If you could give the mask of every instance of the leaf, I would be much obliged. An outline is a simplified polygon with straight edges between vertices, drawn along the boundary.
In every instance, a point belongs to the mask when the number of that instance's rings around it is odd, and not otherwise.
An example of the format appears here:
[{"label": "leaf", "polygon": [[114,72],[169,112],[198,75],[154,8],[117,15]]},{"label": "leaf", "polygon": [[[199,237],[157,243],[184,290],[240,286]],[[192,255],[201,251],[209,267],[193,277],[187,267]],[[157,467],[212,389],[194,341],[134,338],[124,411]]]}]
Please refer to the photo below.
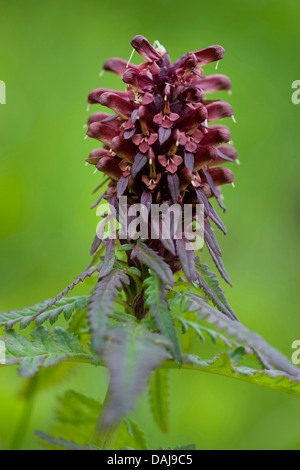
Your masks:
[{"label": "leaf", "polygon": [[25,337],[18,334],[14,331],[8,332],[5,339],[6,349],[6,364],[10,365],[15,364],[19,364],[19,373],[21,376],[32,377],[39,371],[41,367],[50,367],[64,361],[72,359],[78,362],[92,362],[94,358],[92,354],[87,353],[83,347],[78,341],[75,335],[71,334],[59,327],[54,328],[54,331],[47,330],[43,325],[35,329],[32,334],[32,340],[30,341]]},{"label": "leaf", "polygon": [[107,241],[106,246],[106,250],[105,255],[101,269],[99,275],[99,279],[104,277],[108,275],[112,270],[114,265],[115,259],[115,240],[111,239]]},{"label": "leaf", "polygon": [[148,160],[146,155],[139,153],[135,156],[134,161],[131,170],[131,174],[133,178],[135,178],[137,174],[141,171],[147,162]]},{"label": "leaf", "polygon": [[110,371],[110,389],[108,402],[103,409],[102,416],[102,424],[103,428],[112,426],[122,420],[134,406],[138,395],[142,392],[151,373],[161,365],[169,356],[166,350],[166,341],[159,335],[149,332],[140,326],[134,328],[128,329],[117,327],[110,329],[110,335],[111,341],[105,344],[104,355],[104,361]]},{"label": "leaf", "polygon": [[180,192],[180,183],[179,178],[177,174],[171,174],[169,172],[167,178],[168,186],[172,199],[173,203],[177,203]]},{"label": "leaf", "polygon": [[185,167],[189,169],[192,173],[194,169],[194,155],[192,153],[184,151],[184,163]]},{"label": "leaf", "polygon": [[179,445],[173,448],[170,447],[166,450],[196,450],[196,444],[187,444],[185,445],[181,445],[181,446]]},{"label": "leaf", "polygon": [[150,248],[142,242],[138,241],[132,251],[131,256],[136,257],[139,261],[147,266],[155,272],[160,278],[164,282],[172,286],[174,283],[173,274],[170,268],[167,263],[163,259],[163,258]]},{"label": "leaf", "polygon": [[224,266],[222,260],[219,256],[215,255],[214,251],[211,248],[209,244],[207,244],[207,247],[210,254],[219,272],[224,280],[231,286],[232,286],[232,283]]},{"label": "leaf", "polygon": [[167,129],[160,126],[158,130],[158,136],[160,145],[162,145],[170,138],[172,131],[172,129]]},{"label": "leaf", "polygon": [[[87,296],[70,297],[59,300],[53,304],[52,300],[48,300],[41,304],[26,308],[22,310],[15,310],[8,313],[0,313],[0,326],[5,325],[7,330],[9,330],[18,323],[20,322],[20,328],[23,329],[28,326],[31,322],[36,321],[36,326],[40,325],[44,322],[49,319],[51,324],[55,323],[62,313],[67,321],[70,319],[71,315],[78,311],[82,310],[86,308],[90,298],[89,294]],[[47,309],[52,303],[54,308]]]},{"label": "leaf", "polygon": [[[57,435],[61,435],[65,439],[69,440],[73,439],[81,445],[89,440],[92,434],[102,408],[102,406],[100,402],[92,398],[73,390],[68,390],[62,396],[58,398],[58,406],[56,410],[55,423],[52,429],[52,434]],[[126,419],[121,425],[114,446],[117,449],[121,447],[131,447],[137,450],[144,450],[148,448],[144,434],[133,420]]]},{"label": "leaf", "polygon": [[296,377],[288,374],[282,371],[274,370],[256,370],[248,367],[242,366],[235,367],[231,362],[229,353],[224,353],[215,357],[211,360],[204,360],[197,356],[193,355],[186,355],[183,368],[187,369],[203,371],[229,377],[248,382],[277,390],[283,392],[298,396],[300,396],[300,376]]},{"label": "leaf", "polygon": [[233,319],[237,319],[237,318],[234,312],[231,308],[224,294],[224,292],[221,288],[215,274],[209,271],[209,267],[205,264],[203,264],[196,260],[196,265],[198,274],[198,278],[200,287],[208,297],[213,302],[216,307],[226,315]]},{"label": "leaf", "polygon": [[204,222],[204,236],[206,244],[209,245],[210,249],[214,252],[215,255],[221,257],[222,255],[221,251],[213,231],[210,225],[205,221]]},{"label": "leaf", "polygon": [[117,197],[119,197],[123,195],[126,190],[128,185],[129,177],[124,177],[122,175],[117,184]]},{"label": "leaf", "polygon": [[79,450],[101,450],[100,448],[90,444],[79,445],[73,441],[67,441],[61,437],[57,438],[53,436],[44,433],[40,431],[36,431],[36,435],[42,440],[45,441],[52,446],[56,446],[66,450],[78,451]]},{"label": "leaf", "polygon": [[205,318],[209,323],[213,323],[218,330],[225,330],[230,337],[235,337],[239,342],[243,342],[249,347],[254,350],[255,353],[259,352],[262,356],[270,365],[279,369],[279,370],[297,378],[300,378],[300,370],[289,362],[281,353],[271,346],[259,335],[250,331],[243,325],[240,322],[232,320],[222,314],[217,310],[206,303],[200,297],[193,293],[189,292],[184,295],[190,299],[190,310],[197,312],[200,319]]},{"label": "leaf", "polygon": [[206,217],[209,213],[209,203],[206,196],[204,192],[201,188],[194,188],[198,201],[201,205],[202,203],[204,207],[204,216]]},{"label": "leaf", "polygon": [[134,245],[132,244],[124,244],[120,246],[118,250],[119,251],[127,251],[132,249]]},{"label": "leaf", "polygon": [[164,233],[168,233],[167,230],[168,230],[165,223],[161,218],[162,217],[156,217],[152,216],[151,221],[151,229],[156,238],[160,240],[163,246],[174,256],[175,256],[175,248],[174,243],[172,238],[166,238],[164,237]]},{"label": "leaf", "polygon": [[213,207],[209,201],[208,204],[208,209],[209,217],[221,231],[225,234],[228,233],[224,224]]},{"label": "leaf", "polygon": [[179,257],[182,269],[188,280],[192,283],[197,280],[197,276],[195,268],[195,261],[194,252],[191,250],[186,250],[184,245],[184,241],[179,239],[175,240],[177,254]]},{"label": "leaf", "polygon": [[92,337],[92,343],[95,350],[98,354],[101,350],[103,342],[109,323],[109,316],[113,314],[113,310],[115,306],[115,300],[118,294],[118,291],[122,290],[124,284],[128,284],[129,280],[123,269],[114,269],[109,275],[103,278],[98,282],[92,295],[88,311],[88,321]]},{"label": "leaf", "polygon": [[155,274],[150,272],[149,277],[144,281],[144,285],[148,288],[145,291],[146,305],[150,310],[151,317],[155,319],[158,331],[159,331],[170,341],[172,354],[175,360],[181,363],[181,357],[180,348],[172,316],[168,304],[165,288],[161,280]]},{"label": "leaf", "polygon": [[152,374],[150,384],[150,403],[153,416],[154,420],[160,429],[163,433],[167,433],[169,428],[169,402],[168,371],[164,369],[158,369]]},{"label": "leaf", "polygon": [[182,328],[184,335],[189,329],[189,328],[193,329],[199,337],[202,342],[205,342],[206,338],[211,340],[213,343],[218,344],[224,345],[229,348],[237,347],[240,345],[233,341],[228,339],[220,333],[206,327],[200,324],[187,319],[182,317],[176,317],[176,319],[180,324]]},{"label": "leaf", "polygon": [[125,448],[123,447],[132,448],[135,450],[147,450],[148,447],[144,432],[141,430],[135,422],[129,419],[125,419],[122,424],[114,446],[116,449]]}]

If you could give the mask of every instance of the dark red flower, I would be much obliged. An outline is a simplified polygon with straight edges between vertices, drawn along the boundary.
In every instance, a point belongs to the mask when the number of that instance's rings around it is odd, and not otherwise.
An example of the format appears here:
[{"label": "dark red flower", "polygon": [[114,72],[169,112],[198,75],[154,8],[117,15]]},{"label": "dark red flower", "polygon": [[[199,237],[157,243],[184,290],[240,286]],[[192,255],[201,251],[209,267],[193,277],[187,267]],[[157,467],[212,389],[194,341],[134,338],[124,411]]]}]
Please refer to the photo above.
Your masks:
[{"label": "dark red flower", "polygon": [[[236,150],[228,144],[231,138],[229,130],[221,125],[209,125],[207,124],[234,115],[231,106],[222,100],[208,100],[204,94],[231,89],[229,77],[218,74],[205,77],[202,67],[208,63],[220,60],[224,57],[224,49],[220,46],[212,46],[185,54],[172,64],[169,55],[161,45],[152,46],[145,37],[138,35],[130,42],[143,60],[142,64],[136,65],[117,58],[108,59],[102,69],[113,72],[121,77],[126,85],[126,92],[99,88],[89,93],[88,103],[97,103],[110,109],[113,114],[99,112],[92,114],[88,122],[87,135],[103,142],[104,148],[93,151],[87,161],[110,177],[111,181],[105,197],[116,204],[119,196],[125,194],[132,203],[148,200],[158,204],[178,202],[183,205],[201,203],[205,208],[205,223],[208,228],[211,221],[224,231],[224,226],[207,198],[214,197],[224,210],[220,186],[234,182],[233,173],[222,165],[237,160]],[[224,279],[229,280],[218,258],[221,252],[211,245],[212,235],[210,230],[206,241],[214,260]],[[160,240],[148,242],[163,254],[167,245],[160,245]],[[178,257],[175,256],[173,265],[174,273],[177,269]]]}]

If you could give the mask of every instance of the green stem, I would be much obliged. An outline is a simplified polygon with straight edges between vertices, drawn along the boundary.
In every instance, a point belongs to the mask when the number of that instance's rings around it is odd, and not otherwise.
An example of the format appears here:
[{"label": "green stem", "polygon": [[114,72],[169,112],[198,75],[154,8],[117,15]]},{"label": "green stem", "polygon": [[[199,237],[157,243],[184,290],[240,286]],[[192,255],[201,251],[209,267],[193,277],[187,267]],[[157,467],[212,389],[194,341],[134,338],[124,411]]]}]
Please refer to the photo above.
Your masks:
[{"label": "green stem", "polygon": [[[93,436],[91,440],[91,444],[93,444],[103,450],[112,450],[119,431],[120,427],[122,423],[122,420],[110,427],[103,427],[102,412],[101,410],[95,429]],[[103,405],[102,409],[104,409],[110,397],[110,389],[109,386]]]},{"label": "green stem", "polygon": [[25,399],[26,400],[24,406],[22,413],[11,444],[11,450],[20,450],[24,441],[29,425],[32,414],[36,389],[37,389],[38,380],[38,376],[36,375],[31,378],[29,384]]}]

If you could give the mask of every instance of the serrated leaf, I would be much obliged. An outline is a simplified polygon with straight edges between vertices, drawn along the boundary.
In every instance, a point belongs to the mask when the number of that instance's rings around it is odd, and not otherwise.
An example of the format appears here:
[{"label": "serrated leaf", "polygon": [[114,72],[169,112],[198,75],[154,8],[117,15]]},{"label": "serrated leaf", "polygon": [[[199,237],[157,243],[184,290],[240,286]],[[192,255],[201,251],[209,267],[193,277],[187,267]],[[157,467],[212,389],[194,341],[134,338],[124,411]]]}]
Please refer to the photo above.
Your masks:
[{"label": "serrated leaf", "polygon": [[231,286],[232,286],[232,283],[226,270],[223,263],[222,259],[214,253],[209,244],[207,244],[207,247],[210,254],[219,272],[224,280]]},{"label": "serrated leaf", "polygon": [[138,241],[132,251],[132,257],[136,257],[140,262],[148,267],[153,270],[162,281],[172,286],[174,283],[173,274],[168,264],[164,261],[162,257],[160,256],[153,250],[143,243]]},{"label": "serrated leaf", "polygon": [[129,280],[123,269],[114,269],[109,275],[103,278],[98,282],[92,295],[88,311],[88,321],[92,337],[92,343],[95,350],[98,354],[101,350],[106,332],[109,325],[109,318],[113,313],[115,305],[115,300],[118,294],[118,292],[122,290],[124,284],[128,284]]},{"label": "serrated leaf", "polygon": [[151,317],[155,319],[158,331],[159,331],[171,342],[171,351],[174,359],[180,362],[181,358],[180,348],[172,316],[168,304],[167,297],[164,285],[161,280],[153,273],[151,271],[149,277],[144,281],[144,285],[147,287],[145,291],[146,305],[150,310]]},{"label": "serrated leaf", "polygon": [[134,245],[132,244],[124,244],[120,246],[118,250],[119,251],[127,251],[132,249]]},{"label": "serrated leaf", "polygon": [[110,427],[123,419],[134,406],[138,395],[142,392],[151,373],[161,365],[169,356],[166,350],[165,340],[159,335],[149,332],[140,326],[129,329],[117,327],[110,329],[110,335],[111,341],[105,344],[104,355],[104,361],[110,371],[110,388],[109,399],[103,410],[102,421],[103,428]]},{"label": "serrated leaf", "polygon": [[0,326],[5,326],[8,331],[20,322],[20,329],[24,329],[34,321],[36,321],[36,326],[40,325],[44,322],[49,319],[50,323],[53,324],[57,321],[59,315],[63,313],[66,320],[69,320],[73,313],[86,308],[90,298],[88,294],[87,296],[82,296],[61,298],[55,302],[51,299],[46,301],[24,309],[22,310],[14,310],[7,313],[0,313]]},{"label": "serrated leaf", "polygon": [[121,425],[119,433],[115,442],[114,448],[119,449],[126,447],[127,449],[142,450],[147,450],[148,447],[144,432],[140,429],[136,423],[129,419],[125,419]]},{"label": "serrated leaf", "polygon": [[[73,390],[67,390],[62,397],[58,397],[58,405],[56,412],[55,423],[52,432],[55,435],[61,435],[66,440],[74,439],[80,444],[89,440],[92,434],[102,408],[101,402]],[[133,420],[126,419],[121,425],[120,429],[115,441],[114,448],[118,449],[122,447],[130,447],[136,450],[143,450],[147,449],[147,443],[144,434]]]},{"label": "serrated leaf", "polygon": [[54,331],[47,330],[43,325],[34,330],[32,334],[32,340],[30,341],[25,337],[18,334],[14,331],[8,332],[5,339],[6,349],[6,365],[19,364],[19,375],[29,377],[34,375],[39,371],[41,367],[50,367],[64,361],[71,359],[81,362],[93,362],[93,356],[85,351],[83,347],[78,341],[76,337],[59,327],[54,328]]},{"label": "serrated leaf", "polygon": [[241,366],[235,367],[235,365],[231,362],[229,353],[223,353],[222,355],[216,356],[211,360],[204,360],[197,356],[193,355],[186,355],[183,368],[187,369],[203,371],[229,377],[248,382],[298,396],[300,396],[300,376],[297,378],[279,370],[256,370],[249,367]]},{"label": "serrated leaf", "polygon": [[185,244],[184,240],[177,239],[175,242],[177,254],[179,258],[181,265],[183,271],[187,278],[190,283],[194,282],[197,278],[197,276],[195,268],[195,259],[194,252],[191,250],[186,250],[185,248]]},{"label": "serrated leaf", "polygon": [[[206,339],[212,340],[211,341],[216,344],[219,344],[231,349],[240,347],[240,345],[234,341],[227,338],[223,335],[217,331],[215,331],[200,324],[187,319],[182,317],[176,317],[176,320],[180,323],[184,335],[187,332],[189,328],[193,329],[199,337],[204,343]],[[247,352],[250,353],[250,351]]]},{"label": "serrated leaf", "polygon": [[73,441],[67,441],[61,437],[57,438],[51,435],[46,434],[40,431],[36,431],[36,435],[42,440],[45,441],[52,446],[59,447],[66,450],[78,451],[83,450],[102,450],[98,447],[90,444],[86,444],[80,445]]},{"label": "serrated leaf", "polygon": [[166,450],[196,450],[196,444],[188,444],[184,445],[179,445],[172,448],[170,447]]},{"label": "serrated leaf", "polygon": [[115,241],[112,239],[107,241],[106,246],[106,250],[102,266],[99,273],[99,279],[109,275],[112,270],[114,266],[115,258]]},{"label": "serrated leaf", "polygon": [[200,287],[208,297],[213,302],[216,307],[226,315],[233,319],[237,319],[237,318],[234,312],[231,308],[224,294],[224,292],[221,288],[215,274],[209,271],[209,269],[207,265],[196,261],[196,265],[198,274],[198,278]]},{"label": "serrated leaf", "polygon": [[158,369],[151,375],[149,394],[152,413],[154,420],[160,429],[163,433],[167,433],[169,428],[169,396],[168,371],[164,369]]},{"label": "serrated leaf", "polygon": [[225,330],[228,335],[237,339],[239,343],[243,342],[256,353],[259,352],[264,360],[272,367],[276,368],[283,372],[295,377],[300,377],[300,370],[289,362],[281,353],[271,346],[259,335],[250,331],[243,325],[240,322],[232,320],[225,316],[217,310],[206,303],[198,296],[191,292],[185,294],[187,298],[190,298],[190,310],[197,312],[200,319],[205,318],[209,323],[213,323],[218,330]]}]

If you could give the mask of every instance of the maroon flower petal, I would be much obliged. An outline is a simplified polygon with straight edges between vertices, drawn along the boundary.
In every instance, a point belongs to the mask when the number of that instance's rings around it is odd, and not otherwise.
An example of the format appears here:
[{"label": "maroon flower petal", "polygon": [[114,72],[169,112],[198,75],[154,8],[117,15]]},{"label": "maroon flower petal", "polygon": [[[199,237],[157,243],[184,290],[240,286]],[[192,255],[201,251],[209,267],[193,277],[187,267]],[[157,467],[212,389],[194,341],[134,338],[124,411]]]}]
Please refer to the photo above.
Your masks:
[{"label": "maroon flower petal", "polygon": [[128,68],[125,72],[123,76],[123,81],[126,83],[131,85],[139,91],[142,92],[153,92],[155,86],[152,80],[148,77],[144,75],[142,75],[137,71],[131,68]]},{"label": "maroon flower petal", "polygon": [[[105,62],[103,66],[103,70],[110,71],[111,71],[122,77],[127,67],[127,61],[124,60],[120,58],[110,58]],[[130,67],[138,70],[138,66],[133,65],[135,64],[130,64]]]},{"label": "maroon flower petal", "polygon": [[105,93],[112,93],[128,101],[129,101],[128,97],[128,93],[124,91],[112,90],[105,88],[98,88],[94,90],[88,95],[88,103],[91,104],[99,103],[102,104],[100,100],[101,96]]},{"label": "maroon flower petal", "polygon": [[170,129],[173,125],[173,123],[168,117],[164,117],[163,121],[162,122],[161,126],[166,129]]},{"label": "maroon flower petal", "polygon": [[209,163],[214,161],[217,157],[217,153],[215,147],[209,146],[199,146],[194,156],[194,171],[197,171]]},{"label": "maroon flower petal", "polygon": [[144,142],[143,140],[139,146],[139,148],[140,152],[145,153],[149,150],[149,144],[147,140],[144,140]]},{"label": "maroon flower petal", "polygon": [[180,116],[176,113],[169,112],[171,113],[168,116],[169,120],[173,122],[174,122],[180,118]]},{"label": "maroon flower petal", "polygon": [[222,126],[211,126],[208,130],[206,134],[205,133],[201,142],[201,145],[217,145],[217,144],[229,142],[231,140],[230,133],[230,132],[226,127]]},{"label": "maroon flower petal", "polygon": [[146,38],[140,35],[137,35],[132,39],[131,44],[132,46],[144,60],[149,61],[156,61],[161,59],[161,56],[149,42]]},{"label": "maroon flower petal", "polygon": [[225,51],[223,47],[218,45],[214,45],[216,46],[210,46],[208,47],[194,52],[194,55],[197,57],[199,65],[205,65],[212,62],[220,60],[225,57]]},{"label": "maroon flower petal", "polygon": [[144,106],[153,102],[154,99],[152,94],[147,92],[143,95],[142,102],[142,103]]},{"label": "maroon flower petal", "polygon": [[132,141],[134,142],[134,145],[135,143],[138,147],[142,141],[144,137],[144,135],[142,134],[136,134],[132,137]]},{"label": "maroon flower petal", "polygon": [[210,103],[206,106],[208,113],[208,121],[211,122],[227,117],[229,117],[233,116],[233,111],[231,106],[229,103],[219,100],[221,101],[216,101],[212,103]]},{"label": "maroon flower petal", "polygon": [[151,145],[153,145],[157,140],[158,139],[158,135],[157,133],[153,133],[149,136],[148,140],[148,144]]},{"label": "maroon flower petal", "polygon": [[174,155],[171,157],[173,161],[177,167],[181,165],[183,161],[183,158],[181,156],[177,155]]},{"label": "maroon flower petal", "polygon": [[196,144],[193,140],[189,140],[185,146],[185,149],[189,152],[194,152],[197,148],[197,142]]},{"label": "maroon flower petal", "polygon": [[111,109],[121,117],[125,119],[129,118],[135,107],[132,103],[122,98],[116,94],[114,93],[104,93],[100,96],[99,101],[101,105],[109,107]]},{"label": "maroon flower petal", "polygon": [[206,108],[203,104],[197,103],[194,108],[195,109],[192,109],[178,122],[177,127],[181,130],[188,134],[193,134],[194,131],[198,128],[200,124],[204,122],[207,117],[207,112]]},{"label": "maroon flower petal", "polygon": [[89,125],[93,123],[94,122],[98,122],[102,121],[110,116],[110,114],[102,112],[95,112],[97,113],[93,113],[89,118],[87,124]]},{"label": "maroon flower petal", "polygon": [[119,132],[118,129],[114,128],[108,124],[105,124],[101,122],[93,122],[89,127],[87,133],[88,136],[94,138],[103,142],[104,144],[109,145],[111,144],[113,138],[117,136]]},{"label": "maroon flower petal", "polygon": [[230,145],[225,145],[223,146],[219,146],[217,149],[219,155],[219,151],[220,152],[227,157],[227,159],[231,160],[232,161],[236,161],[237,159],[237,153],[235,148]]},{"label": "maroon flower petal", "polygon": [[99,160],[99,161],[96,166],[98,170],[102,171],[104,173],[114,180],[119,180],[122,175],[122,173],[117,161],[118,160],[113,157],[104,157]]},{"label": "maroon flower petal", "polygon": [[91,164],[96,165],[100,159],[101,158],[104,156],[111,156],[109,150],[103,149],[96,149],[92,151],[86,161],[87,162]]},{"label": "maroon flower petal", "polygon": [[155,115],[153,119],[153,120],[156,124],[161,125],[163,121],[163,114],[161,111],[160,113]]},{"label": "maroon flower petal", "polygon": [[220,168],[210,168],[209,173],[212,178],[215,185],[216,186],[218,186],[226,184],[230,184],[234,182],[234,176],[231,170],[227,168],[223,168],[219,167]]},{"label": "maroon flower petal", "polygon": [[215,74],[201,79],[199,81],[199,85],[204,92],[209,93],[213,93],[222,90],[230,90],[231,88],[231,84],[230,80],[227,76],[219,74]]},{"label": "maroon flower petal", "polygon": [[159,155],[158,158],[159,163],[164,167],[166,167],[168,164],[168,159],[166,155]]},{"label": "maroon flower petal", "polygon": [[170,160],[169,161],[169,162],[166,168],[171,174],[172,174],[176,173],[177,169],[178,168],[176,164]]},{"label": "maroon flower petal", "polygon": [[188,187],[190,183],[191,185],[192,177],[192,172],[187,168],[185,167],[180,170],[179,175],[180,185],[180,189],[182,190],[186,189],[187,185]]},{"label": "maroon flower petal", "polygon": [[111,149],[120,157],[125,159],[125,160],[129,162],[133,162],[134,159],[136,154],[137,153],[136,148],[133,143],[129,140],[122,139],[120,136],[115,136],[117,137],[114,137],[111,143]]}]

